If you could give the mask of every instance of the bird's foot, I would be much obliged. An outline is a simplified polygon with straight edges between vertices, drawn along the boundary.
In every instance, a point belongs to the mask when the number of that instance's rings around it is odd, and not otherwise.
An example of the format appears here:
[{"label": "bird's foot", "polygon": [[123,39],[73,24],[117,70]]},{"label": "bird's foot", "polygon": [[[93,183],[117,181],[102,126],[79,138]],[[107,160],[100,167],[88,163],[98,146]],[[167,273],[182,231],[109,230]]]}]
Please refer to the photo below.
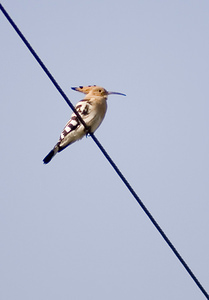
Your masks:
[{"label": "bird's foot", "polygon": [[89,126],[88,125],[86,129],[85,127],[85,131],[86,137],[87,137],[91,135],[91,127]]}]

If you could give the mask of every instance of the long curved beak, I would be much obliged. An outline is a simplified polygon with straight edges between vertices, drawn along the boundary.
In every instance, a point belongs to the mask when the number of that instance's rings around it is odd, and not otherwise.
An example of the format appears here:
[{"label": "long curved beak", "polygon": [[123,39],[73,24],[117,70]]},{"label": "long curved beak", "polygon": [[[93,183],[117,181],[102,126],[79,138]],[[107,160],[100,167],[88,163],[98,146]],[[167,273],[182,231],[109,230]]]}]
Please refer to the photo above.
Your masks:
[{"label": "long curved beak", "polygon": [[117,92],[113,92],[109,91],[111,92],[108,91],[108,95],[114,94],[118,95],[127,96],[125,94]]}]

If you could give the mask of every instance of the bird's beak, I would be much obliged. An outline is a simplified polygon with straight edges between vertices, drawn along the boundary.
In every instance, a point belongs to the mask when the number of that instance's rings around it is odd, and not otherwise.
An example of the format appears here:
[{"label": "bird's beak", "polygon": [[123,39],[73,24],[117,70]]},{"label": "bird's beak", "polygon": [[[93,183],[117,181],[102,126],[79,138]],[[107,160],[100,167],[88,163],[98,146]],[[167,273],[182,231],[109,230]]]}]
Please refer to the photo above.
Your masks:
[{"label": "bird's beak", "polygon": [[108,92],[108,95],[114,94],[118,95],[127,96],[125,94],[117,92]]}]

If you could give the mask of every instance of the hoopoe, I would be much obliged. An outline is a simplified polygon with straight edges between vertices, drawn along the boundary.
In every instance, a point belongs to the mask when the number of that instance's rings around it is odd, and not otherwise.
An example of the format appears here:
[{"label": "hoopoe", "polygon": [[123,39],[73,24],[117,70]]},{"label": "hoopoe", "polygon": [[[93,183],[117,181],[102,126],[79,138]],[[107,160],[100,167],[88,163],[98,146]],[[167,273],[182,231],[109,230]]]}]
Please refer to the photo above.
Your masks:
[{"label": "hoopoe", "polygon": [[100,125],[104,118],[107,108],[107,101],[108,95],[113,94],[121,95],[125,96],[125,94],[114,92],[109,92],[105,89],[98,86],[94,85],[92,86],[86,86],[72,87],[73,90],[81,92],[87,95],[82,100],[76,104],[75,108],[85,123],[87,127],[86,129],[82,123],[81,123],[75,113],[72,114],[71,118],[65,126],[61,134],[58,142],[45,158],[42,160],[45,164],[49,163],[56,153],[61,151],[76,141],[82,138],[89,133],[94,133],[95,131]]}]

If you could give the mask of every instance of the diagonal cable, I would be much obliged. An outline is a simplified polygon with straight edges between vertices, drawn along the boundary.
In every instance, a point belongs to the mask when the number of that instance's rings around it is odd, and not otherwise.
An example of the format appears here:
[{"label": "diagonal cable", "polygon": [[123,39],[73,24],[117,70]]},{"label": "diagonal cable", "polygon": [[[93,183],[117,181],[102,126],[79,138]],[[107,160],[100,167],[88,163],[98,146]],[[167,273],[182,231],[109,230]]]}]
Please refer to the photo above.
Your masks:
[{"label": "diagonal cable", "polygon": [[[98,140],[92,132],[90,135],[99,148],[116,172],[128,189],[148,217],[168,245],[184,267],[196,284],[207,299],[209,299],[209,295],[190,268],[182,257],[168,238],[149,211],[143,203],[137,194],[124,176],[109,155]],[[83,120],[80,115],[75,109],[75,108],[57,82],[41,60],[19,29],[0,3],[0,8],[2,12],[11,25],[22,40],[49,78],[67,103],[77,116],[79,120],[88,131],[88,127]]]},{"label": "diagonal cable", "polygon": [[36,53],[32,47],[24,36],[11,18],[1,4],[0,3],[0,8],[7,19],[12,26],[20,37],[27,47],[39,64],[54,85],[67,103],[77,116],[79,120],[87,130],[89,129],[83,120],[80,115],[75,108],[57,82]]}]

